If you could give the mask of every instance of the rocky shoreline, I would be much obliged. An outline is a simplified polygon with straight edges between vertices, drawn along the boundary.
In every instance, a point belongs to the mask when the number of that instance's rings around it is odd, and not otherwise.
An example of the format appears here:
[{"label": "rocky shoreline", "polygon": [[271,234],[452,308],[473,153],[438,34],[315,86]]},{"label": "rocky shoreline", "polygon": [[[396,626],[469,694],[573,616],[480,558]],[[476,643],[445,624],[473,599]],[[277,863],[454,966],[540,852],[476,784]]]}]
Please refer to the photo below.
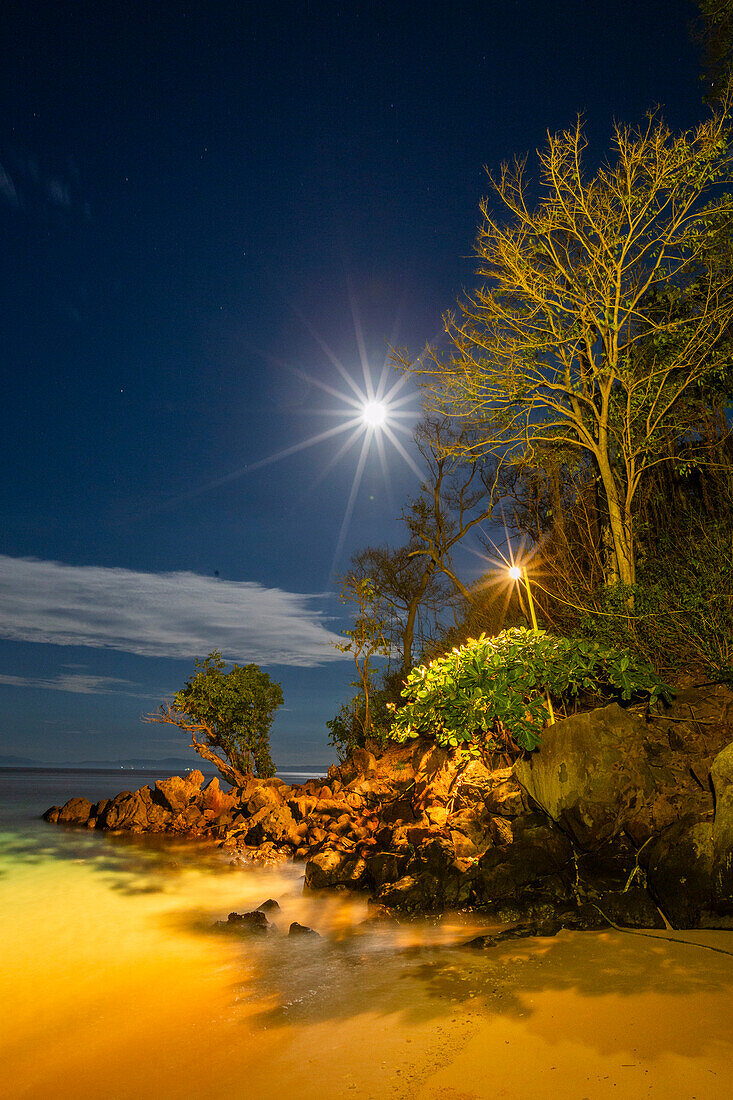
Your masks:
[{"label": "rocky shoreline", "polygon": [[290,859],[305,862],[305,889],[336,888],[368,892],[376,907],[374,916],[473,908],[498,921],[514,924],[511,934],[553,934],[561,928],[703,928],[733,929],[733,692],[719,684],[679,692],[672,704],[651,717],[614,705],[568,717],[545,730],[541,749],[511,765],[496,755],[478,759],[419,740],[372,753],[362,748],[322,779],[291,787],[278,779],[250,779],[243,788],[227,790],[197,771],[94,804],[79,797],[43,815],[48,822],[114,831],[168,833],[212,839],[240,862]]}]

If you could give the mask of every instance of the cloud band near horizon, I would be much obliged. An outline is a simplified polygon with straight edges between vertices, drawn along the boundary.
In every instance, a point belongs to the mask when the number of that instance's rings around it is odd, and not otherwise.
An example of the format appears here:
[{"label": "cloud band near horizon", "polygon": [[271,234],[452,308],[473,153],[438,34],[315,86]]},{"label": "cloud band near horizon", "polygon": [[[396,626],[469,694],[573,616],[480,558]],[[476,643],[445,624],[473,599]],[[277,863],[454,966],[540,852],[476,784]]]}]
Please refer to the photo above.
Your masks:
[{"label": "cloud band near horizon", "polygon": [[44,644],[115,649],[143,656],[183,659],[203,656],[217,648],[227,659],[244,663],[310,667],[345,658],[333,645],[341,639],[324,625],[325,614],[311,606],[317,595],[292,593],[248,581],[227,581],[187,572],[153,574],[100,566],[70,566],[58,562],[0,555],[0,638]]}]

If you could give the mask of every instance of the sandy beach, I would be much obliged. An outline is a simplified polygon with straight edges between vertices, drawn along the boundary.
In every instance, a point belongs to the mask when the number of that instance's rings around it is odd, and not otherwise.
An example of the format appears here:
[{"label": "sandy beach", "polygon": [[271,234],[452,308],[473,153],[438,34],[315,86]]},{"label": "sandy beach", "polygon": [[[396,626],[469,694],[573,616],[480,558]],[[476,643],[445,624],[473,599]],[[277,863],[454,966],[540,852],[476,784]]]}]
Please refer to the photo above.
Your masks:
[{"label": "sandy beach", "polygon": [[[724,932],[673,933],[678,942],[617,932],[564,932],[553,939],[514,941],[480,952],[454,946],[483,926],[477,914],[367,931],[361,923],[367,913],[365,900],[338,894],[304,897],[298,867],[244,873],[166,854],[164,862],[134,846],[95,840],[77,859],[39,858],[6,866],[2,882],[4,962],[0,993],[7,1010],[3,1031],[3,1095],[17,1099],[101,1094],[123,1100],[152,1095],[163,1100],[221,1097],[335,1099],[342,1096],[402,1100],[466,1100],[501,1097],[510,1100],[598,1100],[608,1097],[714,1100],[730,1095],[733,1065],[733,955],[691,946],[692,942],[733,952],[733,934]],[[235,905],[241,912],[270,896],[281,901],[276,923],[283,934],[294,919],[318,929],[321,937],[296,942],[278,934],[257,942],[213,934],[210,926]]]}]

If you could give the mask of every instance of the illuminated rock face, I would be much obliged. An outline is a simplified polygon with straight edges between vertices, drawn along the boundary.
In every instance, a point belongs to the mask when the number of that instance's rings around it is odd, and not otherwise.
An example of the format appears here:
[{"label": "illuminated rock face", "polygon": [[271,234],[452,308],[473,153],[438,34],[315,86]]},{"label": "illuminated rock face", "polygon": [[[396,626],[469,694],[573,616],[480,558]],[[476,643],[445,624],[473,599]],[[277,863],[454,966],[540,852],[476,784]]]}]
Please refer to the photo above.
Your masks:
[{"label": "illuminated rock face", "polygon": [[514,774],[532,799],[584,849],[599,847],[622,832],[630,830],[642,841],[652,834],[651,815],[656,783],[644,751],[645,722],[614,704],[604,708],[578,714],[545,728],[540,750],[515,765]]},{"label": "illuminated rock face", "polygon": [[201,773],[168,779],[96,804],[78,798],[47,812],[46,820],[102,829],[180,833],[209,838],[231,852],[235,861],[293,859],[304,861],[308,889],[344,888],[368,891],[385,911],[421,912],[473,906],[502,921],[518,922],[525,934],[548,934],[561,928],[601,928],[612,922],[629,927],[662,927],[657,905],[677,927],[733,927],[733,692],[714,687],[705,693],[681,692],[673,705],[649,721],[614,705],[574,716],[546,729],[541,749],[510,768],[504,758],[469,759],[422,739],[372,752],[360,748],[323,778],[292,787],[277,779],[249,778],[244,786],[223,791],[216,779],[203,787]]}]

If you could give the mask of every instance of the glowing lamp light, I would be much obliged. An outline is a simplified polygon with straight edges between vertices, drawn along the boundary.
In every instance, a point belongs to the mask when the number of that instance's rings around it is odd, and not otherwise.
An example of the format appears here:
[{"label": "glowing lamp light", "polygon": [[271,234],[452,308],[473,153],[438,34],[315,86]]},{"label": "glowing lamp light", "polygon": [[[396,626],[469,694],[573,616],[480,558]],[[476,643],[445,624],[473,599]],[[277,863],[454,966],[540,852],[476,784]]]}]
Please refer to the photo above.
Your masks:
[{"label": "glowing lamp light", "polygon": [[514,566],[509,569],[509,575],[512,580],[516,581],[522,578],[521,570],[518,566]]},{"label": "glowing lamp light", "polygon": [[366,404],[363,409],[362,414],[363,419],[368,426],[372,428],[376,428],[380,427],[384,424],[386,417],[386,409],[383,403],[377,401],[373,401]]}]

